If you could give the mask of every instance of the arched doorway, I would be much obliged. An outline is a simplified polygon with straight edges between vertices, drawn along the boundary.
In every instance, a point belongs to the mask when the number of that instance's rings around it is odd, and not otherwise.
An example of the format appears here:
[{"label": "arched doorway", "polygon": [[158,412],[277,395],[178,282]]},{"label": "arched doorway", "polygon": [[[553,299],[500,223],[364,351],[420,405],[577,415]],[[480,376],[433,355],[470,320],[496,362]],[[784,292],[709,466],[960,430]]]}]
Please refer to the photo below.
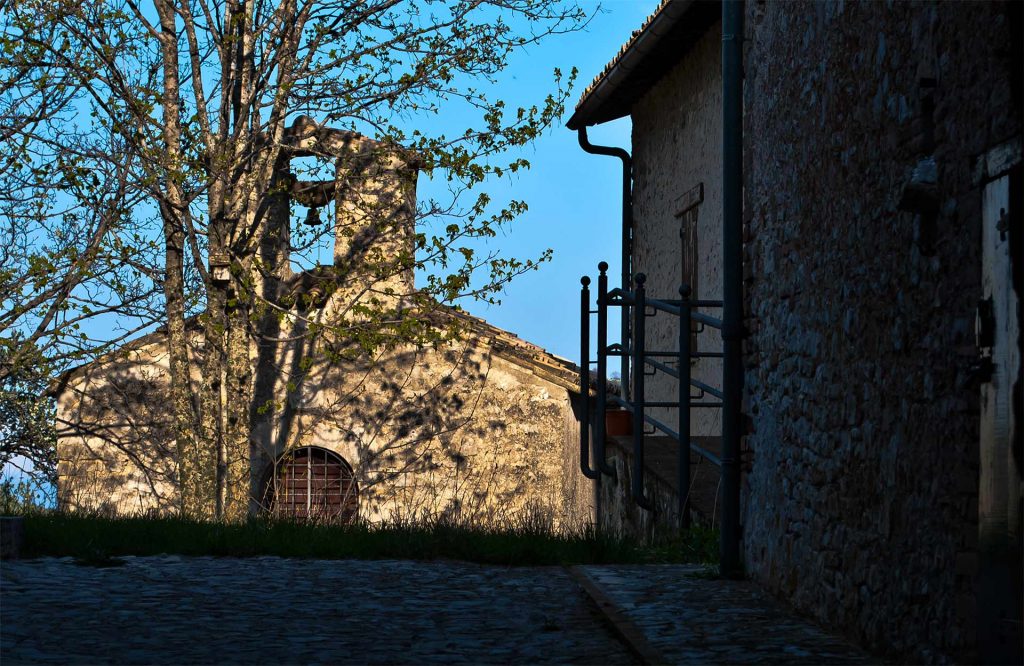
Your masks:
[{"label": "arched doorway", "polygon": [[263,503],[274,517],[344,523],[354,523],[358,515],[358,487],[352,468],[344,459],[330,451],[319,447],[304,447],[287,453],[277,460],[268,471]]}]

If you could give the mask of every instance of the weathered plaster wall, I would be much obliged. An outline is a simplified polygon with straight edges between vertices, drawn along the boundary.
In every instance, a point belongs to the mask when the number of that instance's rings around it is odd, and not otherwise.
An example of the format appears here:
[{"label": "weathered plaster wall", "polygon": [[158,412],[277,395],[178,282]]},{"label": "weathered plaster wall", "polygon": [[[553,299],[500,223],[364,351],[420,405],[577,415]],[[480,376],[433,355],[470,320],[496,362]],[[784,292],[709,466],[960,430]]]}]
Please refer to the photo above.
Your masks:
[{"label": "weathered plaster wall", "polygon": [[[683,281],[681,221],[676,215],[681,207],[680,196],[703,183],[704,199],[698,210],[698,283],[693,298],[720,299],[722,294],[721,261],[721,22],[712,26],[675,67],[635,105],[632,111],[634,176],[634,273],[646,273],[648,298],[679,299],[678,288]],[[678,319],[663,313],[647,321],[647,344],[649,349],[678,350]],[[677,400],[677,381],[660,372],[647,378],[647,396],[654,401]],[[720,435],[720,412],[714,409],[692,409],[691,418],[693,435]],[[693,365],[693,377],[720,388],[721,362],[716,359],[702,359]],[[698,336],[699,351],[721,351],[721,340],[717,331],[709,328]],[[677,428],[677,410],[651,410],[657,417]],[[713,316],[721,316],[720,310],[707,310]]]},{"label": "weathered plaster wall", "polygon": [[[980,188],[972,176],[975,157],[1021,131],[1008,81],[1022,73],[1010,69],[1005,5],[998,3],[751,3],[747,4],[745,94],[747,284],[746,409],[754,426],[745,443],[754,455],[744,486],[744,545],[748,573],[830,626],[846,627],[873,648],[890,648],[914,662],[970,658],[974,637],[978,494],[978,385],[968,370],[975,358],[974,313],[980,294]],[[937,166],[936,209],[900,199],[915,167],[930,155]]]},{"label": "weathered plaster wall", "polygon": [[[447,515],[480,522],[533,519],[550,519],[555,527],[572,526],[592,521],[593,489],[577,472],[578,426],[571,404],[572,395],[564,387],[494,353],[487,339],[474,337],[437,349],[399,349],[380,356],[373,362],[318,362],[307,368],[290,353],[281,371],[272,427],[264,426],[253,437],[252,496],[261,498],[267,467],[275,457],[298,446],[316,445],[337,452],[354,468],[360,491],[360,517],[373,522],[397,518],[429,518]],[[59,441],[61,503],[70,508],[94,508],[117,512],[173,511],[178,497],[174,477],[175,459],[165,396],[168,391],[165,356],[158,341],[78,372],[58,399],[62,426]]]}]

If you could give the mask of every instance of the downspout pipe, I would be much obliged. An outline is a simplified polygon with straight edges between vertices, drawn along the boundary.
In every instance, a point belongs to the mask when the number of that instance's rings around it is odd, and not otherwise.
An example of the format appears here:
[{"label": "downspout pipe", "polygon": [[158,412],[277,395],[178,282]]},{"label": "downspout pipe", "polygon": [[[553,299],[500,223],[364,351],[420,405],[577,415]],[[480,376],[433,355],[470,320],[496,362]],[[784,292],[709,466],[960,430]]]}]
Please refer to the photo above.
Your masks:
[{"label": "downspout pipe", "polygon": [[720,568],[722,576],[737,577],[742,575],[740,552],[740,440],[743,433],[742,396],[744,380],[742,361],[743,315],[742,199],[743,193],[743,78],[742,67],[745,6],[743,0],[724,0],[722,4],[723,162],[722,196],[723,200],[723,321],[722,336],[724,345],[722,437],[722,476],[723,508],[720,536]]},{"label": "downspout pipe", "polygon": [[[625,149],[591,144],[588,138],[586,125],[577,129],[579,146],[587,153],[617,157],[622,161],[621,264],[621,289],[628,292],[632,284],[632,272],[631,268],[633,217],[632,194],[632,160],[630,155]],[[621,315],[621,342],[623,349],[621,360],[621,384],[624,397],[628,400],[631,389],[628,355],[630,324],[628,307],[623,307]],[[603,418],[602,414],[597,418]]]},{"label": "downspout pipe", "polygon": [[589,344],[590,330],[589,324],[590,316],[590,295],[589,286],[591,281],[589,276],[582,276],[581,281],[581,339],[580,390],[582,410],[582,417],[580,421],[580,468],[585,477],[592,480],[599,480],[602,474],[598,471],[591,469],[589,464],[591,447],[590,446],[591,431],[590,422],[590,378],[589,374],[590,358]]}]

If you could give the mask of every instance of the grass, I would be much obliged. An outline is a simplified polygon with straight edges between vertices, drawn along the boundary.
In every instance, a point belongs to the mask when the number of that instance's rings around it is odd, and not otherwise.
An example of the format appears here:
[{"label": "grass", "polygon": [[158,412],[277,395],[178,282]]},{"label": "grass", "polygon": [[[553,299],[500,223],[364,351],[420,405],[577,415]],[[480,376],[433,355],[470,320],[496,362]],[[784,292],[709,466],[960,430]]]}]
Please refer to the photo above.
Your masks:
[{"label": "grass", "polygon": [[567,534],[556,534],[544,528],[527,524],[487,529],[448,522],[337,526],[262,519],[236,524],[202,522],[176,517],[107,517],[55,512],[35,512],[24,515],[24,544],[21,557],[69,556],[92,566],[117,566],[116,557],[166,554],[237,557],[268,556],[332,559],[452,559],[488,564],[519,566],[630,563],[710,563],[717,560],[717,532],[696,529],[672,540],[646,546],[586,529]]}]

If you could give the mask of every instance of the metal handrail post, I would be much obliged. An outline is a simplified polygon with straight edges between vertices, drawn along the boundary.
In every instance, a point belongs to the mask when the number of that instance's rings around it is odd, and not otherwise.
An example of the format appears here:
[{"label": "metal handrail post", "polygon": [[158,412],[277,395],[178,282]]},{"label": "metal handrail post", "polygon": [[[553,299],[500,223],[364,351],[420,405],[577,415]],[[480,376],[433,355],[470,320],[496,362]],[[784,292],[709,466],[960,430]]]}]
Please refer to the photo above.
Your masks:
[{"label": "metal handrail post", "polygon": [[598,310],[597,331],[597,344],[598,348],[597,367],[597,393],[594,423],[594,441],[595,463],[598,470],[602,473],[612,478],[616,477],[615,468],[608,465],[606,458],[606,441],[605,414],[607,406],[607,303],[608,279],[607,274],[608,264],[603,261],[598,264],[599,271],[597,295]]},{"label": "metal handrail post", "polygon": [[679,324],[678,396],[679,400],[679,453],[677,466],[678,506],[680,531],[690,528],[690,429],[691,425],[689,399],[691,379],[690,338],[691,318],[690,287],[684,283],[679,290],[681,298]]},{"label": "metal handrail post", "polygon": [[633,433],[634,455],[632,481],[632,495],[635,502],[642,508],[649,511],[653,511],[653,506],[644,493],[644,426],[645,376],[643,363],[645,343],[645,286],[646,276],[639,272],[635,277],[635,284],[633,318],[633,368],[637,370],[633,375],[633,390],[632,394],[633,414]]},{"label": "metal handrail post", "polygon": [[594,470],[589,466],[590,448],[589,444],[590,432],[589,341],[589,327],[590,306],[589,286],[591,279],[584,275],[581,279],[581,340],[580,387],[582,403],[582,417],[580,421],[580,467],[583,474],[590,479],[600,479],[600,472]]}]

